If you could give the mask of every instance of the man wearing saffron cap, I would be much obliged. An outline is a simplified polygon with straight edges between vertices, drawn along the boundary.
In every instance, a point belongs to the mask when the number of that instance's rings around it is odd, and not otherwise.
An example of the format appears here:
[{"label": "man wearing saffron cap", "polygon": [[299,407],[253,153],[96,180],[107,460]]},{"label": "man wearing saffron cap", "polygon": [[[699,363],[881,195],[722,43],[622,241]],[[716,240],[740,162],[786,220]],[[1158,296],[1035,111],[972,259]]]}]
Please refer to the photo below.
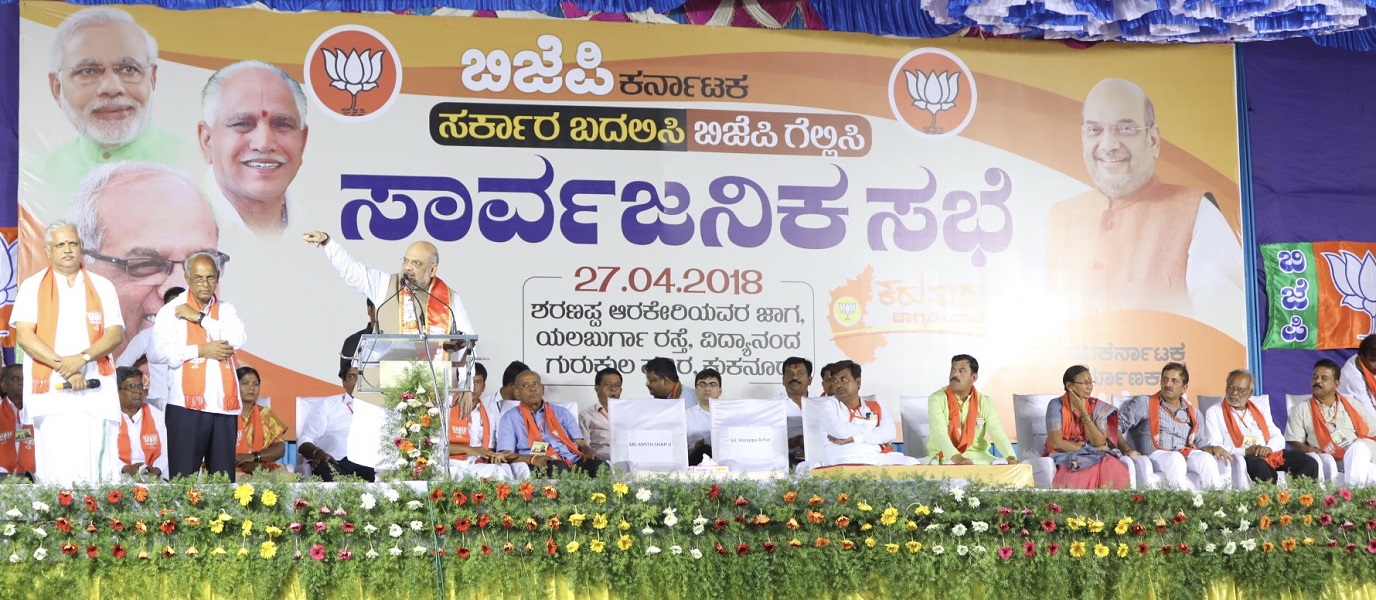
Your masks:
[{"label": "man wearing saffron cap", "polygon": [[928,461],[937,464],[968,465],[974,464],[983,465],[994,464],[996,459],[989,451],[991,445],[997,448],[1008,464],[1016,464],[1017,460],[1010,441],[1001,425],[993,402],[987,395],[979,394],[974,385],[978,378],[979,363],[972,355],[960,354],[951,359],[949,385],[934,392],[928,399],[929,421],[932,425],[932,432],[928,440]]}]

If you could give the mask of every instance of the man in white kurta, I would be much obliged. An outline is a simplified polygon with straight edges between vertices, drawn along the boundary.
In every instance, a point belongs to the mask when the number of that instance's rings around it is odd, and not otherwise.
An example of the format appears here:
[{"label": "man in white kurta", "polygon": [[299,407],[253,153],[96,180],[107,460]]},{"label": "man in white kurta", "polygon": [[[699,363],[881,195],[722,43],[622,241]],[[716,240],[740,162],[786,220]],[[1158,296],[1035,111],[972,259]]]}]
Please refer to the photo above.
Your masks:
[{"label": "man in white kurta", "polygon": [[122,340],[124,328],[117,295],[111,282],[82,268],[82,243],[73,224],[59,220],[48,227],[44,239],[51,266],[25,280],[19,288],[9,323],[16,329],[17,342],[27,356],[24,364],[25,412],[34,425],[35,475],[40,482],[62,486],[113,480],[118,470],[115,448],[119,415],[114,366],[109,354]]},{"label": "man in white kurta", "polygon": [[186,259],[185,273],[188,291],[161,308],[154,320],[155,338],[149,352],[149,363],[167,366],[165,414],[171,477],[195,475],[204,463],[209,473],[222,473],[232,478],[236,463],[236,448],[241,410],[234,354],[246,344],[245,328],[234,307],[217,298],[220,269],[213,254],[197,252]]},{"label": "man in white kurta", "polygon": [[1339,385],[1337,391],[1352,402],[1362,404],[1368,413],[1376,414],[1376,335],[1369,335],[1360,342],[1357,354],[1348,359],[1341,368]]},{"label": "man in white kurta", "polygon": [[1227,377],[1224,401],[1207,409],[1204,416],[1205,423],[1200,442],[1201,449],[1228,463],[1231,468],[1233,486],[1238,489],[1250,489],[1252,480],[1259,480],[1275,484],[1278,470],[1288,471],[1292,477],[1301,476],[1318,479],[1319,463],[1306,454],[1286,448],[1283,431],[1274,424],[1267,409],[1250,396],[1253,390],[1253,377],[1247,370],[1235,370]]},{"label": "man in white kurta", "polygon": [[342,475],[354,476],[369,481],[375,480],[375,469],[353,463],[347,455],[347,443],[353,420],[355,400],[352,395],[357,383],[359,369],[341,360],[341,385],[344,393],[333,396],[314,399],[315,403],[304,422],[298,411],[297,441],[299,445],[298,460],[310,461],[313,476],[328,482]]},{"label": "man in white kurta", "polygon": [[884,418],[882,409],[877,402],[864,402],[859,395],[861,384],[861,366],[851,361],[840,361],[835,367],[833,385],[836,401],[826,403],[818,419],[826,436],[823,446],[822,465],[854,464],[877,465],[911,465],[920,464],[919,460],[891,450],[887,445],[896,438],[896,427],[892,421]]}]

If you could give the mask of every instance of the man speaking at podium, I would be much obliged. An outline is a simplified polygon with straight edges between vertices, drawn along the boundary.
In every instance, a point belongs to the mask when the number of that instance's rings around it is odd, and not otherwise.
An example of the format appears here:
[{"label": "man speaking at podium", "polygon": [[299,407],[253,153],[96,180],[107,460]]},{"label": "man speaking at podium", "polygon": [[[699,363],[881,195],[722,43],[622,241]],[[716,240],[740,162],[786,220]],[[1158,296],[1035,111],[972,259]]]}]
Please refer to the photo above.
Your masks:
[{"label": "man speaking at podium", "polygon": [[381,332],[399,334],[421,334],[421,319],[425,322],[424,331],[429,334],[474,333],[474,328],[457,293],[435,275],[438,267],[438,250],[432,243],[422,241],[411,244],[404,253],[400,272],[388,273],[368,267],[355,260],[338,244],[331,244],[329,235],[318,230],[303,234],[305,242],[324,248],[328,258],[345,283],[371,300],[377,308],[377,322]]}]

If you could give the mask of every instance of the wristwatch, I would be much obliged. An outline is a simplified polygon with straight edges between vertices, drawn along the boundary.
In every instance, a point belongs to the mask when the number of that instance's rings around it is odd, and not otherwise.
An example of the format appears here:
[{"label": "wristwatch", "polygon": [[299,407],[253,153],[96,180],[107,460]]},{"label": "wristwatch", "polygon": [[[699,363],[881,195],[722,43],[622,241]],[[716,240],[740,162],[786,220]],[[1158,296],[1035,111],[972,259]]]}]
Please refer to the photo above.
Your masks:
[{"label": "wristwatch", "polygon": [[256,462],[261,462],[261,456],[259,452],[254,452],[252,453],[253,461]]},{"label": "wristwatch", "polygon": [[92,358],[88,353],[83,353],[80,355],[82,359],[83,357],[83,361],[88,363],[91,362]]}]

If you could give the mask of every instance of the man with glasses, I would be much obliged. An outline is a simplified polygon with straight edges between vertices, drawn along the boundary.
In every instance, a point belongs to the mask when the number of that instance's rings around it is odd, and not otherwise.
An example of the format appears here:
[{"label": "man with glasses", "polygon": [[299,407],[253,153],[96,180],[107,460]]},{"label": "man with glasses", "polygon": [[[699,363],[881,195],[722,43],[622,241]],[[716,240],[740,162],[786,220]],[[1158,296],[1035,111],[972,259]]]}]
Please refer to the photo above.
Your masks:
[{"label": "man with glasses", "polygon": [[128,13],[110,8],[99,7],[80,10],[64,20],[57,30],[51,52],[48,82],[53,97],[70,123],[81,135],[42,158],[42,163],[33,171],[51,190],[53,200],[66,201],[79,181],[95,166],[126,160],[148,161],[185,168],[193,167],[199,155],[189,141],[151,125],[151,97],[157,82],[157,43]]},{"label": "man with glasses", "polygon": [[43,237],[51,267],[29,277],[20,285],[9,323],[15,329],[18,346],[25,352],[25,411],[35,426],[35,474],[41,482],[54,485],[92,484],[114,479],[118,471],[115,447],[119,419],[114,364],[110,354],[122,340],[124,330],[118,298],[110,281],[83,268],[83,244],[73,223],[57,220],[48,226]]},{"label": "man with glasses", "polygon": [[[129,161],[100,166],[88,175],[73,198],[69,214],[86,246],[84,258],[90,271],[110,279],[118,293],[123,319],[128,331],[127,342],[152,325],[154,317],[163,306],[165,294],[181,280],[173,275],[184,259],[196,252],[212,253],[222,269],[230,257],[218,252],[219,233],[213,214],[192,180],[184,174],[162,165]],[[125,344],[116,347],[116,356],[124,352]]]},{"label": "man with glasses", "polygon": [[1245,469],[1234,469],[1233,474],[1233,485],[1240,489],[1250,489],[1250,481],[1277,482],[1277,471],[1287,471],[1294,477],[1318,478],[1319,465],[1313,458],[1302,452],[1286,448],[1283,432],[1252,398],[1253,378],[1250,372],[1244,369],[1237,369],[1227,375],[1224,402],[1206,409],[1204,417],[1203,449],[1228,464],[1239,458],[1245,462]]},{"label": "man with glasses", "polygon": [[187,292],[159,310],[155,320],[155,338],[149,353],[149,364],[163,364],[167,370],[166,424],[169,474],[173,477],[195,475],[204,463],[210,474],[221,473],[232,477],[236,464],[236,449],[241,405],[235,353],[246,344],[245,328],[234,307],[220,299],[217,293],[221,273],[216,254],[198,251],[184,261],[183,268]]},{"label": "man with glasses", "polygon": [[621,397],[623,378],[616,369],[608,367],[600,370],[596,373],[594,390],[597,398],[597,402],[583,408],[578,415],[578,421],[596,457],[604,461],[610,461],[610,426],[607,405],[609,399]]},{"label": "man with glasses", "polygon": [[720,397],[722,393],[722,377],[716,369],[706,368],[695,375],[695,390],[698,402],[686,410],[687,441],[689,449],[689,465],[700,465],[705,455],[712,454],[711,439],[711,401]]},{"label": "man with glasses", "polygon": [[[1047,266],[1052,290],[1080,289],[1093,291],[1072,303],[1073,309],[1090,311],[1143,309],[1167,311],[1201,320],[1237,338],[1245,337],[1245,322],[1235,307],[1242,305],[1242,258],[1240,242],[1208,191],[1163,182],[1156,175],[1156,163],[1162,147],[1162,136],[1151,100],[1140,86],[1127,80],[1112,78],[1098,82],[1084,100],[1080,132],[1083,158],[1095,189],[1054,205],[1048,218]],[[1087,276],[1095,285],[1080,285]]]},{"label": "man with glasses", "polygon": [[1194,405],[1185,395],[1189,382],[1189,370],[1181,363],[1170,362],[1163,366],[1160,378],[1160,391],[1150,396],[1136,396],[1119,408],[1119,423],[1123,432],[1122,447],[1130,455],[1135,451],[1147,456],[1168,486],[1178,489],[1195,489],[1187,475],[1194,474],[1199,481],[1199,488],[1206,489],[1219,487],[1229,482],[1220,475],[1225,465],[1208,452],[1201,450],[1203,422]]},{"label": "man with glasses", "polygon": [[0,472],[11,474],[28,474],[31,478],[34,468],[33,426],[21,423],[20,416],[24,406],[23,397],[24,380],[22,364],[13,364],[0,368]]},{"label": "man with glasses", "polygon": [[424,241],[412,243],[405,251],[399,272],[389,273],[363,265],[354,259],[338,243],[332,243],[329,235],[319,230],[303,234],[304,241],[323,248],[332,265],[347,285],[373,302],[376,307],[378,325],[383,333],[418,334],[422,329],[430,334],[466,333],[474,334],[475,330],[458,293],[437,276],[438,264],[438,249],[432,244]]},{"label": "man with glasses", "polygon": [[163,411],[144,402],[147,391],[144,386],[142,371],[129,367],[118,367],[117,374],[121,420],[117,445],[118,456],[121,464],[121,474],[139,482],[155,482],[168,479],[167,433],[165,427]]}]

